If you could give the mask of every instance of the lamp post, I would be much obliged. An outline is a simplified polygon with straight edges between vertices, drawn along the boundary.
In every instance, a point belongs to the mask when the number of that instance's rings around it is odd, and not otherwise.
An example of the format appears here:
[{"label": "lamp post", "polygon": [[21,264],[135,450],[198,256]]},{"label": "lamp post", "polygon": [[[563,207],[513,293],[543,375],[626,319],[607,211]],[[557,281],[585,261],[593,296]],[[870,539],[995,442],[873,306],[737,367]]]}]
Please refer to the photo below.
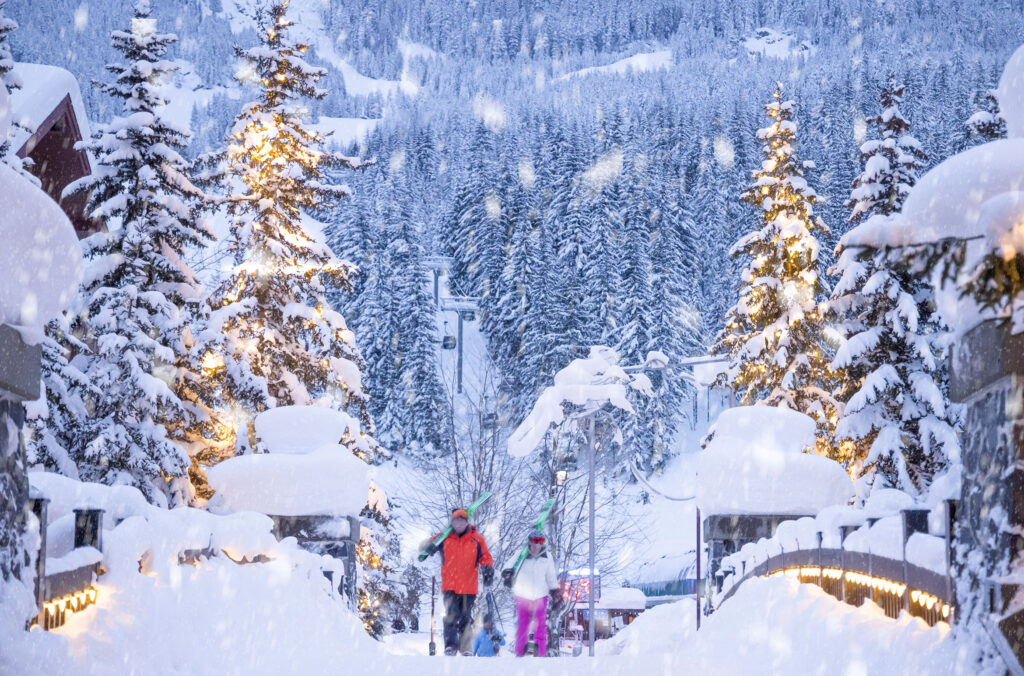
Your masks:
[{"label": "lamp post", "polygon": [[588,530],[589,534],[588,560],[589,564],[589,616],[588,629],[589,655],[594,657],[595,629],[595,555],[596,417],[605,408],[617,408],[634,415],[635,411],[626,399],[626,390],[636,390],[647,396],[652,396],[651,382],[640,371],[665,369],[669,359],[662,353],[655,351],[649,352],[644,363],[632,366],[620,367],[617,351],[604,346],[593,346],[587,358],[575,360],[555,376],[555,384],[542,392],[529,415],[514,431],[509,440],[509,454],[520,457],[529,454],[538,446],[551,427],[563,424],[566,414],[564,404],[569,403],[578,407],[569,416],[587,436],[589,472],[588,480],[589,506]]},{"label": "lamp post", "polygon": [[[596,425],[596,417],[606,407],[601,407],[592,411],[586,416],[588,423],[588,492],[589,496],[588,515],[588,534],[589,538],[588,549],[589,583],[588,606],[589,617],[588,626],[588,655],[592,658],[595,654],[595,592],[596,588],[595,571],[595,521],[596,451],[595,447]],[[644,370],[662,370],[668,365],[663,359],[649,355],[644,364],[621,368],[626,373],[634,373]]]}]

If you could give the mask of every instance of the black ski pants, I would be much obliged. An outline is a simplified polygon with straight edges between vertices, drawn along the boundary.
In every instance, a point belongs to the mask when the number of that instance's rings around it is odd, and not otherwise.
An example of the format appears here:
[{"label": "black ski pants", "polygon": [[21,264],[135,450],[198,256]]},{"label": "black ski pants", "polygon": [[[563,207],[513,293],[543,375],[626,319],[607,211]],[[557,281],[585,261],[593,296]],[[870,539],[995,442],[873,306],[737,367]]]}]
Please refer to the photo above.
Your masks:
[{"label": "black ski pants", "polygon": [[444,643],[446,648],[452,648],[457,651],[463,650],[460,645],[463,641],[463,636],[472,619],[472,610],[476,595],[470,594],[458,594],[453,591],[448,590],[443,592],[443,600],[444,608],[443,627]]}]

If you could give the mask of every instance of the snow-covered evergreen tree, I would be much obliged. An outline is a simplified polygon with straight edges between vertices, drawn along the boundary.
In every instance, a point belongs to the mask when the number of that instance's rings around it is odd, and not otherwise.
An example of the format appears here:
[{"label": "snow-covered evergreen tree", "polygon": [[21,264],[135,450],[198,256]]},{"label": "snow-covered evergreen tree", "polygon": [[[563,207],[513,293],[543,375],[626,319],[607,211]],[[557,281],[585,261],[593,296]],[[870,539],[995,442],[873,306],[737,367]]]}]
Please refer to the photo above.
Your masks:
[{"label": "snow-covered evergreen tree", "polygon": [[26,402],[26,458],[28,466],[40,466],[49,471],[78,479],[78,467],[71,454],[86,443],[85,434],[88,416],[83,397],[95,397],[98,393],[90,384],[85,374],[69,361],[70,347],[84,353],[88,348],[71,334],[66,315],[48,324],[41,346],[42,353],[41,366],[42,394],[38,400]]},{"label": "snow-covered evergreen tree", "polygon": [[[941,340],[943,332],[934,303],[934,292],[924,271],[873,248],[837,248],[837,263],[830,272],[839,277],[829,305],[844,340],[831,365],[841,376],[837,397],[845,404],[835,431],[841,458],[857,476],[868,476],[875,487],[895,487],[915,495],[925,492],[933,476],[959,455],[955,416],[947,397]],[[883,112],[870,120],[880,136],[861,145],[864,172],[854,181],[850,202],[852,222],[859,222],[879,214],[885,216],[898,213],[926,157],[899,110],[903,87],[890,82],[881,95]]]},{"label": "snow-covered evergreen tree", "polygon": [[408,199],[389,205],[379,225],[376,248],[366,262],[366,282],[358,300],[360,341],[367,366],[367,387],[374,396],[371,405],[380,440],[387,447],[410,457],[434,456],[443,453],[450,435],[450,406],[437,369],[436,307],[429,287],[430,277],[423,263],[423,251]]},{"label": "snow-covered evergreen tree", "polygon": [[177,151],[185,145],[188,132],[167,120],[161,87],[177,66],[165,58],[166,48],[178,38],[172,34],[158,33],[147,0],[138,0],[129,30],[112,32],[112,43],[125,62],[107,65],[114,81],[98,87],[122,105],[123,114],[98,128],[93,139],[83,144],[96,158],[94,173],[70,185],[65,192],[89,191],[88,215],[105,222],[110,230],[93,235],[84,242],[89,263],[84,282],[86,340],[95,347],[85,359],[84,374],[94,391],[83,395],[90,419],[84,446],[71,453],[82,478],[111,484],[126,483],[139,487],[152,503],[192,499],[187,477],[190,458],[174,438],[189,421],[191,412],[176,392],[184,362],[189,314],[184,308],[198,299],[201,292],[183,256],[187,248],[204,245],[209,235],[196,218],[188,203],[202,194],[187,178],[187,164]]},{"label": "snow-covered evergreen tree", "polygon": [[726,326],[715,348],[731,356],[735,383],[742,392],[742,403],[787,407],[809,415],[819,421],[823,443],[827,446],[836,414],[836,404],[830,392],[827,346],[823,337],[824,324],[818,300],[826,291],[818,265],[819,244],[816,234],[827,235],[828,229],[812,210],[816,195],[802,175],[808,163],[797,161],[795,154],[796,124],[792,119],[794,102],[782,98],[781,83],[765,109],[773,123],[757,131],[757,138],[763,142],[761,170],[754,172],[754,184],[743,195],[743,200],[760,209],[761,227],[738,240],[730,254],[751,259],[741,279],[739,302],[727,313]]},{"label": "snow-covered evergreen tree", "polygon": [[394,562],[400,560],[400,545],[397,534],[391,525],[390,504],[385,494],[371,483],[369,501],[360,514],[366,524],[356,548],[356,557],[360,572],[357,582],[356,607],[365,629],[374,638],[381,638],[389,629],[393,612],[401,601],[398,594],[399,582],[395,573]]},{"label": "snow-covered evergreen tree", "polygon": [[927,159],[918,140],[908,133],[909,124],[900,111],[904,87],[891,80],[881,91],[882,113],[866,122],[878,128],[879,138],[866,141],[860,148],[864,168],[861,174],[854,180],[850,198],[846,205],[851,209],[850,221],[855,224],[876,213],[889,214],[899,211],[922,166]]},{"label": "snow-covered evergreen tree", "polygon": [[346,186],[329,182],[325,169],[332,166],[354,168],[359,162],[321,150],[323,137],[308,127],[303,99],[322,99],[326,93],[316,84],[327,72],[304,61],[306,46],[288,37],[292,22],[287,15],[287,1],[279,0],[256,11],[258,46],[236,51],[246,65],[239,78],[260,88],[260,99],[244,105],[231,130],[222,174],[231,220],[229,245],[236,265],[208,299],[210,314],[192,355],[206,372],[196,396],[219,415],[221,435],[208,448],[203,461],[209,464],[236,452],[244,452],[253,438],[253,415],[279,405],[322,403],[350,412],[361,423],[361,434],[373,435],[374,429],[360,381],[364,363],[343,317],[327,303],[328,286],[350,290],[351,265],[338,259],[328,245],[311,236],[303,214],[318,213],[350,193]]},{"label": "snow-covered evergreen tree", "polygon": [[995,91],[989,89],[978,93],[977,98],[977,111],[968,118],[965,123],[970,141],[974,144],[1007,138],[1006,122],[1001,113]]},{"label": "snow-covered evergreen tree", "polygon": [[[18,29],[18,23],[6,16],[5,11],[6,0],[0,0],[0,88],[4,88],[8,91],[20,88],[21,84],[20,79],[12,71],[15,63],[11,52],[9,39],[12,32]],[[37,184],[39,181],[23,170],[22,160],[14,156],[10,143],[10,139],[4,135],[0,135],[0,162],[6,162],[13,168]]]},{"label": "snow-covered evergreen tree", "polygon": [[9,41],[10,34],[18,28],[18,23],[5,15],[5,10],[6,0],[0,0],[0,84],[10,87],[17,84],[8,80],[9,75],[14,66],[14,60],[10,48]]}]

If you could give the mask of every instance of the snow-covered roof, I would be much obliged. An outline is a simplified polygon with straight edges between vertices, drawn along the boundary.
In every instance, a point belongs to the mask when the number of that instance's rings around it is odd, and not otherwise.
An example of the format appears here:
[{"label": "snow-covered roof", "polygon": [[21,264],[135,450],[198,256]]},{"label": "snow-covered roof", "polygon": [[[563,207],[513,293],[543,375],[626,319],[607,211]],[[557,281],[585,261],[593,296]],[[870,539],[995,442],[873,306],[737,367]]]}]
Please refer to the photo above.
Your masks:
[{"label": "snow-covered roof", "polygon": [[37,344],[42,338],[43,326],[58,315],[73,298],[82,276],[81,249],[73,227],[62,209],[39,188],[5,164],[0,163],[0,193],[3,197],[3,207],[0,211],[0,265],[5,280],[0,285],[0,324],[9,324],[20,328],[24,341]]},{"label": "snow-covered roof", "polygon": [[306,454],[279,454],[273,453],[238,456],[226,460],[207,470],[210,485],[219,497],[215,498],[221,507],[231,512],[252,511],[270,515],[294,516],[309,515],[329,515],[344,516],[357,515],[366,504],[369,488],[369,465],[355,456],[343,445],[331,445]]},{"label": "snow-covered roof", "polygon": [[595,603],[595,609],[624,610],[644,610],[646,606],[646,596],[640,589],[623,587],[603,587],[601,591],[600,599]]},{"label": "snow-covered roof", "polygon": [[996,93],[1001,114],[1006,121],[1008,136],[1012,138],[1024,138],[1024,45],[1021,45],[1013,54],[1004,68]]},{"label": "snow-covered roof", "polygon": [[746,406],[724,410],[713,427],[714,437],[697,458],[697,501],[703,514],[814,514],[826,506],[846,503],[853,493],[853,484],[848,474],[839,464],[827,458],[804,452],[815,443],[815,422],[806,415],[791,410],[764,406]]},{"label": "snow-covered roof", "polygon": [[695,556],[693,551],[680,554],[666,554],[642,564],[635,574],[626,576],[631,584],[645,584],[669,582],[684,579],[694,579],[696,575]]},{"label": "snow-covered roof", "polygon": [[82,98],[78,82],[70,72],[58,67],[40,64],[16,63],[12,72],[20,78],[23,86],[11,93],[11,108],[13,124],[12,149],[17,152],[66,96],[70,96],[71,104],[83,139],[88,138],[91,132],[85,107]]}]

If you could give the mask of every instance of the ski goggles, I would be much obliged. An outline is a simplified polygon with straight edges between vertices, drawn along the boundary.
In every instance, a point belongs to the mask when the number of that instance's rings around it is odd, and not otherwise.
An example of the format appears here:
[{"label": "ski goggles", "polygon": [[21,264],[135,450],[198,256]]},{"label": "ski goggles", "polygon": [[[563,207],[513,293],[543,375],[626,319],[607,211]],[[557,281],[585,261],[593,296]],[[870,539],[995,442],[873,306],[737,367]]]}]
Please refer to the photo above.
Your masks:
[{"label": "ski goggles", "polygon": [[530,544],[538,544],[543,545],[546,541],[545,537],[541,536],[534,536],[530,538]]},{"label": "ski goggles", "polygon": [[466,510],[461,508],[453,510],[452,515],[452,519],[459,518],[463,518],[468,520],[468,514]]}]

